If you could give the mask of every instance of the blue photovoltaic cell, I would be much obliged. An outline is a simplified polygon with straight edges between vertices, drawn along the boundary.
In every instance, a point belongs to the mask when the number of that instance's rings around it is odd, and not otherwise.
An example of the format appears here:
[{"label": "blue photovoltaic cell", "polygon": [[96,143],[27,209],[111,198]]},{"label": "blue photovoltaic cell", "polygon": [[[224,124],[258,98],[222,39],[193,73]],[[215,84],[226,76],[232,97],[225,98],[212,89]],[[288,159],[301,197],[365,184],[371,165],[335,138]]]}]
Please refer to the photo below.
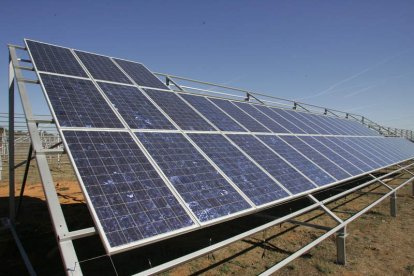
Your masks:
[{"label": "blue photovoltaic cell", "polygon": [[277,108],[271,108],[272,111],[277,113],[281,116],[282,116],[291,122],[304,131],[309,134],[318,134],[318,132],[305,123],[304,123],[302,119],[297,117],[295,112],[289,110],[285,110]]},{"label": "blue photovoltaic cell", "polygon": [[223,136],[219,134],[190,134],[190,138],[197,144],[222,171],[226,174],[253,203],[259,206],[288,196],[290,195],[279,186],[265,173],[251,161],[241,152],[234,146]]},{"label": "blue photovoltaic cell", "polygon": [[188,227],[194,224],[189,216],[144,155],[128,132],[80,131],[64,131],[64,136],[68,144],[68,148],[74,160],[89,198],[111,247],[116,247],[135,242],[161,234]]},{"label": "blue photovoltaic cell", "polygon": [[94,85],[92,81],[67,77],[44,74],[40,74],[40,76],[51,104],[61,127],[86,127],[109,128],[124,128],[122,124],[98,90]]},{"label": "blue photovoltaic cell", "polygon": [[335,179],[334,179],[310,161],[304,157],[281,139],[275,136],[266,135],[258,136],[258,137],[277,153],[285,159],[294,166],[297,170],[301,172],[319,186],[326,185],[335,182]]},{"label": "blue photovoltaic cell", "polygon": [[348,125],[354,127],[354,129],[359,130],[357,131],[361,134],[359,135],[374,136],[380,136],[380,134],[376,131],[372,129],[371,129],[359,122],[347,120],[344,120]]},{"label": "blue photovoltaic cell", "polygon": [[298,134],[302,134],[306,132],[302,130],[291,122],[283,117],[277,113],[273,112],[269,107],[263,106],[255,105],[255,109],[256,108],[271,118],[282,126],[288,130],[292,133]]},{"label": "blue photovoltaic cell", "polygon": [[69,49],[51,45],[27,40],[27,44],[37,70],[41,71],[77,76],[84,77],[88,77],[81,66],[72,53]]},{"label": "blue photovoltaic cell", "polygon": [[130,128],[137,129],[176,129],[169,121],[141,91],[134,87],[100,82],[99,85],[111,102],[129,126]]},{"label": "blue photovoltaic cell", "polygon": [[321,124],[325,125],[325,126],[328,130],[329,128],[330,134],[337,135],[343,134],[344,131],[340,129],[331,122],[327,117],[328,116],[319,115],[315,115],[313,114],[310,116],[314,117],[315,121],[320,123]]},{"label": "blue photovoltaic cell", "polygon": [[128,78],[113,62],[109,57],[78,51],[74,51],[90,73],[95,79],[99,80],[114,81],[112,82],[126,83],[131,84]]},{"label": "blue photovoltaic cell", "polygon": [[317,151],[298,138],[294,136],[280,136],[280,138],[287,142],[293,147],[304,155],[322,168],[327,172],[338,180],[346,179],[351,176],[351,175]]},{"label": "blue photovoltaic cell", "polygon": [[389,148],[390,147],[385,147],[379,141],[383,138],[369,137],[363,137],[361,138],[364,143],[367,144],[375,150],[381,153],[392,161],[392,164],[401,160],[400,156]]},{"label": "blue photovoltaic cell", "polygon": [[360,151],[350,146],[344,142],[342,137],[326,137],[325,139],[329,140],[329,141],[333,142],[342,148],[349,153],[355,156],[370,167],[372,169],[378,168],[382,166],[373,160],[367,157]]},{"label": "blue photovoltaic cell", "polygon": [[119,59],[115,59],[116,63],[133,79],[135,83],[141,86],[146,86],[154,88],[166,89],[170,89],[165,85],[151,72],[141,64],[135,62],[127,61]]},{"label": "blue photovoltaic cell", "polygon": [[241,110],[236,106],[229,101],[228,100],[214,99],[209,99],[213,102],[233,118],[236,120],[250,131],[255,132],[271,132],[268,130]]},{"label": "blue photovoltaic cell", "polygon": [[211,122],[219,129],[223,131],[232,131],[245,132],[246,130],[239,125],[232,119],[223,112],[213,104],[205,98],[201,96],[197,96],[185,94],[180,95],[187,101],[205,117]]},{"label": "blue photovoltaic cell", "polygon": [[313,114],[306,114],[302,112],[292,112],[297,119],[308,125],[313,129],[318,132],[318,133],[327,135],[332,134],[330,130],[319,121],[316,121],[314,117],[310,116]]},{"label": "blue photovoltaic cell", "polygon": [[326,146],[311,136],[301,136],[300,139],[309,145],[313,148],[329,158],[332,161],[340,167],[342,168],[353,176],[361,174],[363,171],[352,163],[352,160],[348,161],[348,160],[337,153],[332,149]]},{"label": "blue photovoltaic cell", "polygon": [[323,116],[322,119],[327,124],[337,132],[337,135],[356,135],[356,133],[348,128],[345,128],[340,119],[333,118],[328,116]]},{"label": "blue photovoltaic cell", "polygon": [[251,208],[250,206],[243,198],[196,149],[182,134],[174,133],[136,133],[137,136],[157,163],[164,173],[192,211],[201,222],[205,222]]},{"label": "blue photovoltaic cell", "polygon": [[254,118],[273,132],[278,133],[289,133],[289,131],[287,130],[282,126],[268,117],[264,114],[259,111],[258,109],[254,108],[252,104],[243,103],[239,102],[234,102],[237,106]]},{"label": "blue photovoltaic cell", "polygon": [[228,135],[229,138],[235,143],[254,160],[283,185],[287,189],[294,194],[301,193],[316,187],[307,179],[296,170],[270,150],[257,139],[253,136],[249,135]]},{"label": "blue photovoltaic cell", "polygon": [[344,158],[348,161],[356,166],[364,172],[366,172],[372,170],[372,168],[363,162],[355,156],[335,143],[331,141],[326,139],[326,137],[314,137],[315,139],[328,147]]},{"label": "blue photovoltaic cell", "polygon": [[369,148],[363,140],[359,137],[338,137],[339,140],[346,143],[349,146],[363,154],[368,158],[373,161],[381,167],[387,165],[389,161],[385,160],[385,158],[383,157],[379,157],[377,152],[376,154],[373,149]]},{"label": "blue photovoltaic cell", "polygon": [[189,106],[173,92],[168,92],[149,89],[144,89],[147,93],[166,114],[182,129],[187,130],[206,130],[204,131],[216,130],[200,116]]}]

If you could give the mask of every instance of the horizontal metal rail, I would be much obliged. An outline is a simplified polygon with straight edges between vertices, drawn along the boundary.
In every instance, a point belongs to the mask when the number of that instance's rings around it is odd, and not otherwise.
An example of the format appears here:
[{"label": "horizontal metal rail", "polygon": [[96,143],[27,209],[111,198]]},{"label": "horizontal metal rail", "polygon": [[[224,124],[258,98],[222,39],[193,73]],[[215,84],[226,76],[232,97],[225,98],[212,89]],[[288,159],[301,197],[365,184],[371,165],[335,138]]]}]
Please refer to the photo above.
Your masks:
[{"label": "horizontal metal rail", "polygon": [[406,185],[414,180],[414,176],[397,187],[387,193],[357,213],[341,223],[330,230],[329,231],[310,243],[275,265],[259,275],[266,276],[271,275],[284,266],[302,255],[311,249],[324,240],[337,232],[353,221],[358,218],[390,196],[392,196],[397,191]]}]

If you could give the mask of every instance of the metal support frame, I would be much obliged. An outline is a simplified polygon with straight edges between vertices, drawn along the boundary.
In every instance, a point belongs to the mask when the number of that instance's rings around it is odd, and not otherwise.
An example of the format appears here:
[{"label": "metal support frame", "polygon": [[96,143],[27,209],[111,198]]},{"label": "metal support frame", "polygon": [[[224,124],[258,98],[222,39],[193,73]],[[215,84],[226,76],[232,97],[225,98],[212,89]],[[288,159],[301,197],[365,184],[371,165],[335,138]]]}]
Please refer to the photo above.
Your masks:
[{"label": "metal support frame", "polygon": [[[78,238],[93,235],[97,233],[95,228],[88,228],[75,231],[69,231],[63,211],[61,207],[47,160],[47,154],[59,154],[64,152],[58,149],[44,149],[42,143],[39,133],[37,118],[33,115],[31,106],[28,97],[25,84],[38,84],[38,81],[28,81],[23,78],[19,61],[24,62],[31,63],[31,60],[24,60],[17,57],[16,49],[26,50],[24,47],[9,45],[9,143],[9,218],[11,227],[10,229],[14,230],[14,225],[16,208],[15,203],[15,177],[14,172],[16,168],[14,161],[14,86],[17,85],[31,140],[31,149],[34,152],[45,196],[57,242],[66,273],[72,275],[82,275],[77,255],[72,241]],[[27,169],[29,162],[32,158],[29,154],[26,164]],[[19,247],[19,241],[16,233],[15,241]],[[45,123],[51,123],[49,120]]]},{"label": "metal support frame", "polygon": [[397,215],[397,198],[396,191],[392,193],[391,192],[390,199],[390,213],[392,217],[396,217]]},{"label": "metal support frame", "polygon": [[344,227],[337,231],[336,237],[337,255],[337,264],[344,265],[346,264],[346,239],[347,235],[346,224]]}]

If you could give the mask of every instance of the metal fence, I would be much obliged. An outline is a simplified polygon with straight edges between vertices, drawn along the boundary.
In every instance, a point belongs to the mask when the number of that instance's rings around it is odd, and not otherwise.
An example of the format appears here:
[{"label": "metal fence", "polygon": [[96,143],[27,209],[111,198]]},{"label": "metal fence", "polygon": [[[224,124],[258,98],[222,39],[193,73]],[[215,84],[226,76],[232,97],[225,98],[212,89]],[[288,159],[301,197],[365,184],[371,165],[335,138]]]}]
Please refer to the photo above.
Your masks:
[{"label": "metal fence", "polygon": [[[14,141],[15,151],[15,165],[24,164],[17,168],[15,172],[16,176],[16,182],[23,178],[25,167],[24,162],[27,160],[31,144],[31,140],[27,128],[26,122],[23,114],[15,114],[15,137]],[[8,181],[9,146],[8,135],[8,113],[0,113],[0,183],[4,183]],[[66,154],[58,154],[48,156],[48,161],[51,168],[53,177],[55,181],[68,180],[75,180],[75,175],[69,160]],[[44,148],[48,148],[53,147],[57,149],[63,149],[63,145],[61,143],[61,139],[54,124],[46,124],[44,125],[39,125],[40,135]],[[38,174],[37,167],[35,160],[32,160],[30,165],[28,183],[36,183],[40,182],[40,178]],[[47,119],[51,119],[51,116],[43,115],[38,116]]]}]

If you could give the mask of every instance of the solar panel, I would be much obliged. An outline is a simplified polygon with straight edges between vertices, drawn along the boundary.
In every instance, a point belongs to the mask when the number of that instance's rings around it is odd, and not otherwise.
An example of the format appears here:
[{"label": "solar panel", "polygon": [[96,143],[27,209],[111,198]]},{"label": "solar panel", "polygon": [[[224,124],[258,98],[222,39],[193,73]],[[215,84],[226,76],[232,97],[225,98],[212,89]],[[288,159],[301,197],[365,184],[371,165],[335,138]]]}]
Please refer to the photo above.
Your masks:
[{"label": "solar panel", "polygon": [[373,169],[381,167],[381,165],[376,162],[363,154],[361,151],[357,150],[354,148],[345,143],[342,139],[342,137],[327,137],[323,139],[325,139],[336,144],[343,149],[349,153],[356,157],[363,162],[369,167]]},{"label": "solar panel", "polygon": [[119,59],[114,59],[123,70],[132,78],[135,83],[141,86],[145,86],[155,88],[166,89],[170,89],[165,85],[152,73],[143,65],[138,63]]},{"label": "solar panel", "polygon": [[363,170],[353,164],[352,161],[345,158],[339,154],[331,148],[325,145],[321,142],[316,139],[316,137],[308,136],[301,136],[299,139],[303,141],[313,148],[314,149],[326,156],[329,156],[330,160],[331,160],[340,167],[342,168],[349,173],[354,176],[363,173]]},{"label": "solar panel", "polygon": [[305,114],[301,112],[294,112],[295,116],[300,120],[311,127],[313,129],[318,133],[326,135],[333,134],[329,128],[328,128],[323,124],[319,121],[317,121],[313,116],[312,118],[311,114]]},{"label": "solar panel", "polygon": [[223,131],[232,131],[245,132],[247,131],[213,104],[205,98],[201,96],[197,96],[185,94],[180,95],[188,102],[219,129]]},{"label": "solar panel", "polygon": [[320,186],[335,182],[335,179],[333,178],[321,169],[298,152],[288,144],[276,136],[264,135],[258,137],[271,148],[291,164],[298,170],[319,186]]},{"label": "solar panel", "polygon": [[87,77],[87,75],[75,57],[70,50],[70,49],[33,41],[29,40],[26,40],[29,49],[32,57],[35,62],[35,65],[38,71],[42,71],[54,73],[70,75],[82,77]]},{"label": "solar panel", "polygon": [[124,128],[122,124],[98,90],[91,81],[82,79],[45,74],[41,73],[40,77],[47,92],[46,93],[55,114],[61,127],[81,127],[116,128]]},{"label": "solar panel", "polygon": [[132,138],[130,134],[126,132],[85,131],[63,131],[71,155],[82,180],[83,185],[87,193],[87,198],[91,205],[102,228],[109,247],[114,250],[125,245],[132,245],[171,231],[184,230],[194,226],[194,222],[169,189]]},{"label": "solar panel", "polygon": [[366,143],[364,143],[362,139],[359,137],[338,137],[339,140],[345,143],[349,146],[353,148],[361,153],[371,160],[376,164],[380,166],[384,166],[389,164],[389,160],[388,162],[383,156],[382,158],[378,156],[378,153],[376,153],[371,149],[368,148]]},{"label": "solar panel", "polygon": [[131,83],[128,78],[115,64],[109,57],[88,53],[79,51],[75,51],[76,54],[82,62],[93,77],[98,80],[103,80],[116,82],[121,83],[126,83],[130,84]]},{"label": "solar panel", "polygon": [[79,51],[52,45],[27,40],[27,45],[44,92],[79,179],[96,225],[108,252],[112,253],[143,245],[221,221],[232,219],[332,184],[410,158],[414,155],[413,144],[404,139],[379,137],[377,133],[354,121],[249,103],[173,92],[166,86],[142,64]]},{"label": "solar panel", "polygon": [[244,155],[223,136],[218,134],[189,134],[190,137],[220,168],[249,198],[253,203],[259,206],[288,196],[289,194],[284,190],[262,170],[258,167]]},{"label": "solar panel", "polygon": [[313,115],[319,123],[324,125],[329,129],[331,134],[334,135],[338,135],[345,134],[345,131],[337,126],[326,116],[317,115]]},{"label": "solar panel", "polygon": [[262,113],[251,104],[244,103],[238,102],[234,102],[238,107],[247,113],[259,122],[270,130],[276,133],[289,133],[289,131],[285,128],[264,114]]},{"label": "solar panel", "polygon": [[298,171],[291,166],[265,146],[259,142],[259,140],[253,136],[247,135],[229,135],[227,136],[245,152],[256,162],[264,168],[288,190],[292,193],[295,194],[301,193],[316,187],[317,186],[313,184]]},{"label": "solar panel", "polygon": [[317,134],[317,131],[316,131],[307,125],[305,124],[299,119],[295,116],[294,117],[294,112],[288,112],[285,110],[284,110],[277,108],[270,108],[273,112],[289,121],[297,127],[301,129],[303,131],[300,133],[304,132],[310,134]]},{"label": "solar panel", "polygon": [[135,87],[100,82],[99,85],[103,91],[126,122],[130,128],[137,129],[176,129],[172,124],[156,107],[140,90]]},{"label": "solar panel", "polygon": [[292,133],[299,134],[303,134],[306,132],[282,116],[277,113],[273,112],[271,108],[265,106],[255,105],[254,107],[271,118],[282,126],[290,132]]},{"label": "solar panel", "polygon": [[203,130],[210,131],[215,129],[200,116],[189,106],[175,94],[176,93],[149,89],[145,89],[146,92],[158,106],[160,106],[165,113],[178,125],[185,130]]},{"label": "solar panel", "polygon": [[196,149],[182,134],[174,133],[136,133],[137,136],[157,163],[172,184],[181,196],[200,222],[206,222],[228,216],[232,214],[247,210],[251,207],[247,202],[227,181]]},{"label": "solar panel", "polygon": [[387,147],[386,147],[379,142],[381,138],[367,137],[361,137],[361,138],[365,144],[370,145],[368,146],[379,152],[382,154],[382,155],[388,159],[390,159],[393,163],[397,162],[402,159],[401,158],[397,153],[391,150]]},{"label": "solar panel", "polygon": [[338,180],[345,179],[351,177],[351,174],[347,172],[339,166],[317,151],[298,138],[294,136],[280,136],[281,140],[282,139],[315,163],[322,168],[327,172]]},{"label": "solar panel", "polygon": [[229,101],[228,100],[214,99],[210,99],[212,102],[237,121],[247,129],[252,132],[271,132],[259,123],[236,106]]},{"label": "solar panel", "polygon": [[323,144],[336,153],[341,156],[354,165],[361,169],[361,172],[363,172],[372,170],[372,167],[365,163],[357,157],[352,154],[335,143],[329,140],[325,137],[313,137],[314,139]]}]

